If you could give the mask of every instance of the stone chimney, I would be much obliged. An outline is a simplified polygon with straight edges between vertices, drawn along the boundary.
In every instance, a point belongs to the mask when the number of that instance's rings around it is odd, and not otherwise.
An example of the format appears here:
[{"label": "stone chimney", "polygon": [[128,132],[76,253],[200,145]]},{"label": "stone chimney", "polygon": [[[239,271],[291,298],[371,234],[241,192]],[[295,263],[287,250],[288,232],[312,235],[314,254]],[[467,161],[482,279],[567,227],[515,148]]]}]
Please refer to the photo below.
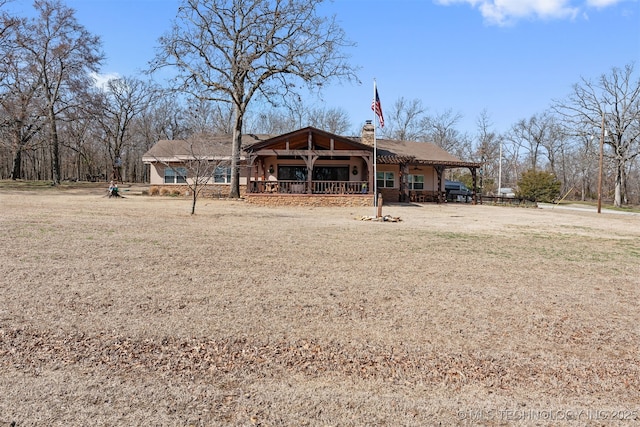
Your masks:
[{"label": "stone chimney", "polygon": [[373,147],[374,143],[374,140],[375,128],[371,120],[367,120],[364,126],[363,127],[361,135],[361,143],[368,145]]}]

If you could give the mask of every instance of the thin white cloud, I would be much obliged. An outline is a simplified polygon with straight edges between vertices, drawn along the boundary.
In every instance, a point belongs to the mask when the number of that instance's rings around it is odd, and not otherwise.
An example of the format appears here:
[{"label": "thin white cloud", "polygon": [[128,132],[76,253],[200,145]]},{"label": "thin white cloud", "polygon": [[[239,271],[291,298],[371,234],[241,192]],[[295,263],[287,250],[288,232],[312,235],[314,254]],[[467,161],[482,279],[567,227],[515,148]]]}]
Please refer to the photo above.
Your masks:
[{"label": "thin white cloud", "polygon": [[442,5],[463,4],[467,4],[479,10],[487,23],[495,25],[508,25],[522,19],[574,19],[582,9],[590,7],[602,8],[614,5],[626,0],[582,0],[578,2],[570,0],[435,0],[436,3]]},{"label": "thin white cloud", "polygon": [[103,90],[106,88],[106,84],[111,80],[120,78],[120,75],[117,73],[113,73],[101,74],[93,72],[92,71],[91,76],[95,82],[95,86]]},{"label": "thin white cloud", "polygon": [[587,2],[586,2],[589,7],[602,8],[614,5],[619,3],[623,0],[587,0]]}]

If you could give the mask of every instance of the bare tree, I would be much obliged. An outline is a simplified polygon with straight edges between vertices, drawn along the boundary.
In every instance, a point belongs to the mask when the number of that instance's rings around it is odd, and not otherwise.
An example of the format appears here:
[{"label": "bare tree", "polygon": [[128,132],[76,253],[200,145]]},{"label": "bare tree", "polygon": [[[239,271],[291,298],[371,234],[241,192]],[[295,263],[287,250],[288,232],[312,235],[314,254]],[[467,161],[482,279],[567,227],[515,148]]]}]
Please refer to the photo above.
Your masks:
[{"label": "bare tree", "polygon": [[186,144],[180,148],[181,155],[179,155],[182,159],[179,166],[170,161],[161,160],[164,158],[176,158],[176,152],[163,153],[155,159],[162,163],[166,168],[170,168],[176,176],[180,177],[180,182],[189,188],[192,199],[191,214],[195,214],[197,201],[202,192],[211,181],[216,182],[218,176],[226,176],[228,170],[230,166],[228,156],[215,155],[229,149],[224,143],[218,141],[214,141],[206,135],[194,135],[183,141],[176,141],[176,144]]},{"label": "bare tree", "polygon": [[230,197],[239,197],[239,165],[244,117],[251,100],[259,94],[270,100],[277,96],[287,96],[297,91],[298,81],[313,89],[333,78],[355,78],[354,71],[341,49],[352,45],[346,40],[344,32],[333,18],[320,17],[316,11],[323,0],[184,0],[180,8],[172,31],[160,39],[160,47],[151,70],[169,66],[177,67],[176,87],[204,99],[231,103],[234,113],[233,138],[231,162],[232,172]]},{"label": "bare tree", "polygon": [[123,181],[122,171],[124,153],[132,145],[132,137],[131,133],[134,119],[148,108],[155,95],[154,86],[133,77],[124,77],[108,80],[103,97],[103,115],[100,121],[109,157],[113,166],[113,180]]},{"label": "bare tree", "polygon": [[39,75],[41,88],[46,103],[49,137],[52,153],[52,175],[54,184],[59,184],[61,177],[58,126],[58,120],[70,103],[74,92],[93,85],[88,72],[97,71],[103,57],[100,47],[100,39],[90,34],[76,19],[74,10],[66,6],[59,0],[35,0],[34,6],[38,14],[36,18],[24,23],[18,31],[18,46],[30,55],[28,59]]},{"label": "bare tree", "polygon": [[334,108],[318,107],[312,108],[304,104],[300,97],[293,97],[296,99],[290,99],[282,108],[262,108],[257,115],[252,111],[248,112],[246,116],[247,128],[251,132],[256,133],[277,134],[287,133],[305,126],[312,126],[322,130],[336,134],[345,134],[349,129],[351,125],[348,113],[343,108]]},{"label": "bare tree", "polygon": [[477,138],[478,141],[475,158],[481,161],[483,165],[481,172],[480,183],[481,191],[493,186],[498,180],[498,173],[500,157],[500,146],[503,142],[503,137],[492,130],[493,125],[488,112],[484,109],[480,114],[476,122],[478,131]]},{"label": "bare tree", "polygon": [[386,117],[385,123],[386,127],[382,130],[383,136],[391,139],[407,141],[417,141],[424,137],[426,132],[424,118],[425,110],[420,99],[414,99],[410,100],[400,97],[395,102]]},{"label": "bare tree", "polygon": [[309,124],[317,128],[334,134],[343,135],[348,131],[351,126],[351,124],[348,113],[343,108],[315,108],[310,110],[309,115]]},{"label": "bare tree", "polygon": [[583,134],[576,137],[577,142],[573,148],[573,159],[572,166],[576,168],[576,174],[578,177],[578,182],[576,184],[580,189],[580,199],[584,201],[596,192],[592,190],[592,186],[595,185],[595,178],[597,173],[598,155],[598,145],[594,135],[587,135]]},{"label": "bare tree", "polygon": [[19,69],[15,69],[15,75],[4,79],[2,86],[7,88],[0,95],[0,110],[3,117],[0,121],[0,126],[9,136],[10,145],[13,156],[13,163],[11,177],[14,180],[22,178],[22,157],[25,152],[34,148],[34,136],[40,132],[44,125],[43,104],[42,99],[38,97],[37,84],[33,79],[28,79]]},{"label": "bare tree", "polygon": [[566,100],[557,102],[554,107],[565,119],[577,135],[596,135],[599,139],[603,120],[607,135],[604,142],[609,149],[606,154],[614,164],[615,174],[614,205],[619,206],[627,202],[626,187],[627,176],[629,169],[640,152],[640,77],[634,75],[634,65],[627,65],[622,69],[614,67],[608,75],[604,74],[595,82],[582,78],[581,83],[574,85],[573,91]]},{"label": "bare tree", "polygon": [[5,65],[10,65],[13,60],[12,55],[16,48],[15,43],[15,30],[20,24],[20,20],[1,9],[7,2],[7,0],[0,0],[0,84],[10,70],[5,67]]},{"label": "bare tree", "polygon": [[232,134],[233,124],[233,112],[228,103],[212,102],[202,98],[192,97],[187,101],[187,111],[185,123],[188,129],[191,134]]},{"label": "bare tree", "polygon": [[190,107],[185,108],[172,94],[167,91],[160,91],[146,110],[142,111],[135,121],[137,138],[141,140],[145,150],[147,150],[159,140],[166,140],[183,139],[187,138],[189,134],[194,132],[193,129],[198,129],[198,126],[192,124],[189,116],[190,112]]},{"label": "bare tree", "polygon": [[540,166],[540,156],[546,156],[547,157],[551,171],[555,173],[555,166],[556,158],[562,142],[562,135],[554,117],[547,112],[540,114],[536,114],[528,119],[522,119],[512,126],[508,138],[519,150],[523,150],[526,154],[529,165],[528,169],[537,170]]},{"label": "bare tree", "polygon": [[296,121],[288,114],[276,109],[270,109],[268,110],[261,111],[257,114],[249,112],[246,116],[247,117],[246,124],[248,132],[266,134],[273,134],[273,135],[286,133],[294,130],[298,127]]},{"label": "bare tree", "polygon": [[84,101],[66,111],[65,118],[60,130],[62,135],[61,144],[71,154],[67,154],[66,164],[69,172],[69,176],[91,181],[106,180],[108,171],[104,144],[100,142],[103,138],[100,121],[102,116],[101,104],[97,102],[92,92],[86,92]]},{"label": "bare tree", "polygon": [[[0,80],[0,127],[7,136],[7,140],[12,157],[12,167],[11,178],[15,180],[23,178],[22,167],[22,159],[24,152],[33,148],[34,137],[42,128],[44,115],[43,102],[39,88],[39,77],[27,59],[24,50],[20,49],[16,43],[16,32],[5,27],[1,33],[0,52],[1,75]],[[8,20],[14,23],[9,17],[4,17],[3,21]]]},{"label": "bare tree", "polygon": [[424,130],[426,140],[434,143],[445,150],[463,159],[467,158],[471,156],[471,142],[468,136],[461,133],[456,127],[462,118],[461,113],[454,113],[450,108],[441,113],[431,116],[425,116],[422,120],[421,125]]}]

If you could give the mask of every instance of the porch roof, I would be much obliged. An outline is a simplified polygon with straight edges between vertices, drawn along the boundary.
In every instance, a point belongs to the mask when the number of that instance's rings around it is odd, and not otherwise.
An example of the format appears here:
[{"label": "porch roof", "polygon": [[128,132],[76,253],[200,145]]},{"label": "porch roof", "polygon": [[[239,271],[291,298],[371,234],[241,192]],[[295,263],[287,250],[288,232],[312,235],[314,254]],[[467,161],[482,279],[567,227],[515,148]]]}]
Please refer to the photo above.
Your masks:
[{"label": "porch roof", "polygon": [[313,150],[355,150],[372,152],[373,148],[367,145],[348,137],[339,136],[313,127],[307,127],[295,131],[273,137],[263,141],[256,142],[245,147],[246,152],[251,153],[256,153],[262,150],[291,150],[291,151],[312,149]]},{"label": "porch roof", "polygon": [[[451,167],[473,167],[477,168],[481,167],[481,163],[464,161],[451,154],[435,144],[427,142],[418,142],[383,139],[377,139],[377,160],[379,164],[398,164],[403,163],[429,165]],[[353,138],[358,140],[361,138]]]}]

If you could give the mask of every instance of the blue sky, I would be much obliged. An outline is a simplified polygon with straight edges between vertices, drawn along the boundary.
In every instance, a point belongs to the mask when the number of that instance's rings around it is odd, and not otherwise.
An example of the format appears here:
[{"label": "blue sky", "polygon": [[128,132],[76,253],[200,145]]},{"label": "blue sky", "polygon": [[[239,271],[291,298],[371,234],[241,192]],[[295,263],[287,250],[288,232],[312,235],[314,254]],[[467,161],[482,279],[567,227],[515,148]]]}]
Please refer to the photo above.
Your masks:
[{"label": "blue sky", "polygon": [[[472,135],[476,133],[476,121],[481,111],[486,109],[497,132],[504,132],[519,119],[528,118],[547,109],[553,100],[564,98],[581,78],[595,79],[615,66],[619,68],[636,61],[636,70],[640,72],[640,0],[336,0],[321,7],[324,14],[335,14],[347,37],[358,45],[349,50],[353,65],[360,67],[358,74],[362,84],[334,84],[327,88],[315,105],[342,108],[350,115],[354,131],[373,114],[370,108],[375,77],[384,111],[388,111],[399,97],[420,99],[430,115],[450,109],[463,115],[459,129]],[[66,4],[75,9],[78,20],[91,32],[101,36],[107,59],[102,70],[104,74],[135,75],[152,58],[158,37],[168,30],[180,0],[67,0]],[[11,9],[30,13],[32,1],[18,0],[11,4]]]}]

